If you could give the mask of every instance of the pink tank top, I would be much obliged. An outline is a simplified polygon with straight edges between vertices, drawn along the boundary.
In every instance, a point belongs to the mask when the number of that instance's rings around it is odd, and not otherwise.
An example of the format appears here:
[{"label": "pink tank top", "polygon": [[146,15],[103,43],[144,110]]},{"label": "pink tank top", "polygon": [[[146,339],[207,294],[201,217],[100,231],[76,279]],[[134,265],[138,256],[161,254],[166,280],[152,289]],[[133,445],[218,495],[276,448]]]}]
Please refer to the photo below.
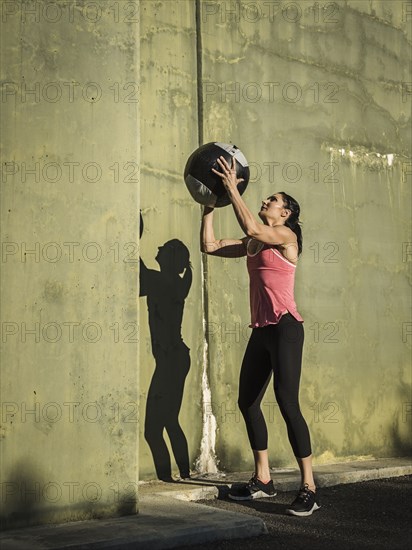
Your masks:
[{"label": "pink tank top", "polygon": [[255,255],[249,252],[250,239],[247,244],[247,266],[250,278],[250,295],[251,321],[250,328],[261,327],[271,324],[277,324],[283,314],[289,312],[299,321],[304,322],[297,310],[294,298],[294,279],[296,266],[288,260],[276,249],[262,243]]}]

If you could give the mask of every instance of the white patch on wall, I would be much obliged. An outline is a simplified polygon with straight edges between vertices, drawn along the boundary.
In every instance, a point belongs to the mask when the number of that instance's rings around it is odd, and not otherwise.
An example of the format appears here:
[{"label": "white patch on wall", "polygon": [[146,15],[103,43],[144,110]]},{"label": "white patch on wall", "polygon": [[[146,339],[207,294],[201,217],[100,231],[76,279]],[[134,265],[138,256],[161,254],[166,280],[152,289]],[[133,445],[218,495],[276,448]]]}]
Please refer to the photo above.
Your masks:
[{"label": "white patch on wall", "polygon": [[339,158],[351,164],[367,166],[370,170],[381,170],[391,168],[396,160],[397,160],[394,153],[381,153],[373,151],[361,146],[357,147],[345,148],[338,146],[323,145],[321,149],[328,150],[331,156],[331,160]]},{"label": "white patch on wall", "polygon": [[212,473],[218,473],[217,461],[215,451],[216,435],[217,425],[216,418],[212,411],[212,404],[211,393],[207,373],[207,364],[206,360],[207,352],[207,344],[205,341],[205,347],[202,378],[202,438],[201,442],[200,455],[196,461],[196,471],[201,474]]},{"label": "white patch on wall", "polygon": [[[212,411],[212,403],[211,392],[207,373],[208,359],[208,344],[206,338],[207,329],[205,316],[203,318],[203,331],[204,337],[203,360],[202,385],[202,436],[200,448],[200,454],[196,461],[195,466],[196,470],[199,474],[218,473],[217,460],[215,451],[217,424],[216,419]],[[205,301],[205,285],[203,263],[203,258],[201,270],[202,276],[202,311],[205,311],[204,305]]]}]

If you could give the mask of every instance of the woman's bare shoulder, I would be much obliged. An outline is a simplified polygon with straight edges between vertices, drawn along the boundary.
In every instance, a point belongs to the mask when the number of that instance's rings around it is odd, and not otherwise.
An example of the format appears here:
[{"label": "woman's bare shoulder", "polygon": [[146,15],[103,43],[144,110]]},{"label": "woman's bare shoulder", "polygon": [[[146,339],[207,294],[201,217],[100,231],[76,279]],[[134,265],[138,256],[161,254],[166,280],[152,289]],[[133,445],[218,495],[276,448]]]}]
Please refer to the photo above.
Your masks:
[{"label": "woman's bare shoulder", "polygon": [[290,241],[286,243],[281,244],[276,247],[279,251],[287,260],[296,265],[298,261],[298,246],[297,239],[293,240],[295,241]]}]

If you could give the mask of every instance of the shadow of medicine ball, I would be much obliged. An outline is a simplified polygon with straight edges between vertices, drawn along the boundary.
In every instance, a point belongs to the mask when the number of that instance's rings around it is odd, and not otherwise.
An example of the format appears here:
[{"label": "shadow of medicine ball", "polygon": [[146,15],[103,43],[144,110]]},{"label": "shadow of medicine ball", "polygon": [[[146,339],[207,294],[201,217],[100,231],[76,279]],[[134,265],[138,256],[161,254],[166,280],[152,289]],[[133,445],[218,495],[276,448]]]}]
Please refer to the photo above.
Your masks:
[{"label": "shadow of medicine ball", "polygon": [[203,205],[213,207],[222,207],[230,204],[230,201],[220,177],[211,171],[212,167],[221,173],[222,170],[217,161],[220,156],[224,157],[231,167],[233,157],[235,157],[237,169],[237,179],[243,178],[245,180],[238,185],[239,193],[242,195],[248,185],[250,174],[248,163],[244,155],[236,145],[216,142],[212,142],[201,146],[191,154],[186,164],[184,175],[184,179],[187,187],[194,200]]}]

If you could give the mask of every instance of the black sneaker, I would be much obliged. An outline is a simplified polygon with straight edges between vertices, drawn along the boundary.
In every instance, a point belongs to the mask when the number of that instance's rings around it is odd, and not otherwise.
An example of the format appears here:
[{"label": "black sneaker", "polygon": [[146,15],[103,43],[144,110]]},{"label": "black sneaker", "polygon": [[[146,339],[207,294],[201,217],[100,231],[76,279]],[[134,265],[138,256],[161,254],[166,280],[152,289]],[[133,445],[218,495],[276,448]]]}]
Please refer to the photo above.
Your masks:
[{"label": "black sneaker", "polygon": [[232,486],[228,495],[230,499],[237,500],[249,500],[257,498],[272,497],[276,495],[272,479],[266,484],[259,480],[255,474],[250,480],[247,484],[243,484],[239,486]]},{"label": "black sneaker", "polygon": [[298,516],[307,516],[311,515],[314,511],[319,509],[320,507],[318,495],[313,491],[308,488],[307,482],[303,487],[301,487],[296,498],[295,499],[286,511],[287,514]]}]

